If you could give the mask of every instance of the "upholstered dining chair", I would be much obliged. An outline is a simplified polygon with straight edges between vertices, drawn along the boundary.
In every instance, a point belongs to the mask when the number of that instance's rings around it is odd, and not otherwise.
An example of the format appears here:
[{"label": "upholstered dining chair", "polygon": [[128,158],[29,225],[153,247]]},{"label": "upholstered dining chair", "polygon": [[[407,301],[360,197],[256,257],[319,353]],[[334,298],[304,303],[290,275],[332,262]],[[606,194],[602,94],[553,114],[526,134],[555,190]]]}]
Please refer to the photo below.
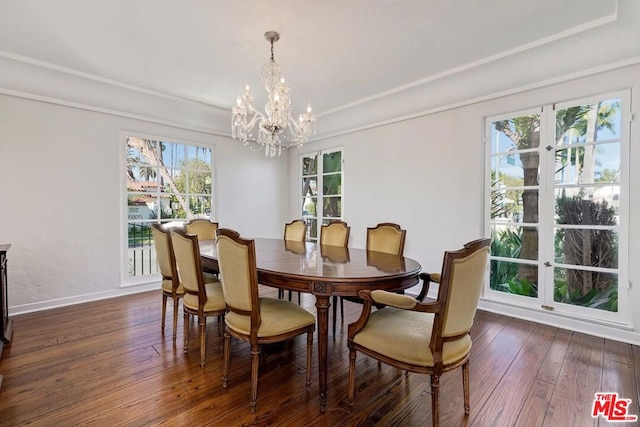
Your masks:
[{"label": "upholstered dining chair", "polygon": [[305,221],[301,219],[297,219],[285,224],[284,233],[284,240],[287,241],[299,241],[297,242],[305,241],[307,228]]},{"label": "upholstered dining chair", "polygon": [[[465,414],[469,414],[469,358],[472,342],[469,332],[473,323],[481,290],[487,271],[490,248],[490,239],[480,239],[467,243],[461,250],[445,252],[440,279],[437,299],[420,302],[410,296],[377,290],[363,290],[358,293],[365,303],[360,318],[348,327],[349,369],[348,403],[353,406],[355,397],[356,355],[358,351],[385,363],[407,371],[431,375],[432,425],[439,426],[439,378],[445,372],[462,367],[464,403]],[[429,274],[422,274],[426,287],[431,279]],[[386,305],[372,312],[373,303]]]},{"label": "upholstered dining chair", "polygon": [[185,229],[187,233],[197,235],[199,241],[206,240],[215,240],[215,233],[218,226],[218,222],[213,222],[207,219],[196,218],[191,220],[185,224]]},{"label": "upholstered dining chair", "polygon": [[[298,219],[285,224],[284,232],[284,236],[285,246],[287,243],[292,244],[292,242],[304,242],[306,239],[307,226],[304,220]],[[284,297],[284,290],[278,288],[278,298],[281,299]],[[291,301],[292,297],[292,293],[290,290],[288,293],[288,300]],[[301,300],[300,292],[298,295],[298,304],[300,304]]]},{"label": "upholstered dining chair", "polygon": [[[185,224],[185,229],[187,233],[196,235],[198,237],[198,241],[209,240],[215,240],[215,232],[219,225],[217,222],[213,222],[208,219],[196,218],[192,219]],[[208,273],[217,275],[218,271],[204,267],[204,271]]]},{"label": "upholstered dining chair", "polygon": [[[333,221],[328,224],[321,225],[320,242],[320,246],[337,246],[346,248],[348,244],[350,232],[350,228],[345,221]],[[334,338],[336,331],[338,302],[339,300],[337,296],[333,296],[332,300],[333,308],[333,332]]]},{"label": "upholstered dining chair", "polygon": [[306,385],[308,391],[310,387],[311,361],[315,323],[315,316],[294,303],[280,299],[259,297],[255,249],[255,241],[244,239],[235,231],[227,229],[217,229],[217,252],[224,297],[227,307],[227,313],[225,319],[223,387],[227,388],[230,366],[231,336],[250,343],[251,349],[251,389],[250,408],[252,413],[256,412],[260,345],[285,341],[306,333],[307,338]]},{"label": "upholstered dining chair", "polygon": [[[174,252],[171,237],[171,231],[158,224],[151,224],[152,234],[158,264],[162,278],[161,290],[162,292],[162,315],[161,326],[163,333],[165,328],[166,310],[167,301],[170,296],[173,302],[173,330],[172,339],[175,344],[177,336],[177,323],[179,300],[184,296],[184,289],[179,279],[177,271]],[[205,273],[204,277],[205,283],[217,281],[216,277]]]},{"label": "upholstered dining chair", "polygon": [[176,267],[175,258],[171,238],[171,232],[163,228],[158,224],[151,224],[151,230],[159,268],[162,276],[162,282],[161,286],[162,296],[162,307],[161,326],[163,333],[165,328],[166,307],[169,296],[173,302],[173,330],[172,339],[175,344],[177,336],[177,321],[179,301],[184,295],[184,291],[183,287],[180,283]]},{"label": "upholstered dining chair", "polygon": [[[388,222],[384,222],[372,227],[367,227],[366,247],[367,251],[372,251],[395,255],[399,256],[403,256],[406,234],[406,230],[402,229],[400,225]],[[341,297],[337,300],[339,301],[341,320],[341,328],[344,323],[344,299],[357,303],[362,303],[361,299],[357,297]],[[336,317],[334,316],[333,328],[335,336],[336,324]],[[336,312],[337,308],[335,298],[334,301],[334,315]]]},{"label": "upholstered dining chair", "polygon": [[184,353],[188,352],[189,344],[189,316],[197,316],[199,328],[200,348],[200,366],[204,367],[206,359],[206,318],[214,316],[218,317],[219,330],[222,328],[222,322],[226,309],[224,298],[222,292],[222,284],[218,281],[205,283],[204,276],[202,269],[198,239],[197,235],[189,234],[181,230],[171,232],[172,241],[179,278],[185,292],[183,297],[184,327]]},{"label": "upholstered dining chair", "polygon": [[350,232],[350,228],[346,222],[338,220],[336,220],[321,226],[320,238],[319,245],[324,245],[346,247],[348,246]]}]

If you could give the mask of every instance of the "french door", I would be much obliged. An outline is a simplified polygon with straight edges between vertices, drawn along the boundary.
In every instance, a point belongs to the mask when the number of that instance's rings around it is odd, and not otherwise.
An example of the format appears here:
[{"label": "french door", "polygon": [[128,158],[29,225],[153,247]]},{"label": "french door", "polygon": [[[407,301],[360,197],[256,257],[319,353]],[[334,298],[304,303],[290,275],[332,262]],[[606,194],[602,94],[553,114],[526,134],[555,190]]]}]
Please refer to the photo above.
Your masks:
[{"label": "french door", "polygon": [[343,216],[342,204],[343,200],[343,153],[341,149],[331,149],[303,155],[300,157],[301,185],[301,214],[307,225],[307,241],[318,242],[320,226],[335,220],[341,220]]},{"label": "french door", "polygon": [[492,237],[491,269],[484,297],[573,316],[619,323],[627,323],[625,300],[628,290],[627,266],[628,226],[628,166],[630,93],[626,91],[550,105],[486,119],[487,173],[486,215],[488,232]]}]

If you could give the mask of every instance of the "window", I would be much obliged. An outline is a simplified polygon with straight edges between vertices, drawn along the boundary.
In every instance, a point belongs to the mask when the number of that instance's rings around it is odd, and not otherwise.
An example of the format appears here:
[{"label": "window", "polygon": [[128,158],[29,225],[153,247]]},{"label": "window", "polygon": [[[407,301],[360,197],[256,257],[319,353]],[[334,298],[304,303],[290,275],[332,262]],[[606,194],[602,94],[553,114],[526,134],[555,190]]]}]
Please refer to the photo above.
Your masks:
[{"label": "window", "polygon": [[485,295],[490,298],[588,318],[624,323],[627,275],[628,195],[628,131],[630,104],[630,93],[622,92],[569,102],[487,119],[486,134],[488,159],[487,226],[492,238],[490,278]]},{"label": "window", "polygon": [[180,226],[190,218],[211,218],[213,213],[212,178],[212,157],[211,148],[138,136],[126,136],[126,173],[125,188],[127,213],[126,226],[126,278],[139,277],[158,273],[150,227],[150,223],[160,223],[167,227]]},{"label": "window", "polygon": [[318,224],[326,224],[334,220],[342,220],[343,170],[343,157],[341,149],[320,151],[316,153],[305,154],[301,158],[301,170],[302,195],[301,203],[302,217],[307,223],[307,241],[318,242],[319,232]]}]

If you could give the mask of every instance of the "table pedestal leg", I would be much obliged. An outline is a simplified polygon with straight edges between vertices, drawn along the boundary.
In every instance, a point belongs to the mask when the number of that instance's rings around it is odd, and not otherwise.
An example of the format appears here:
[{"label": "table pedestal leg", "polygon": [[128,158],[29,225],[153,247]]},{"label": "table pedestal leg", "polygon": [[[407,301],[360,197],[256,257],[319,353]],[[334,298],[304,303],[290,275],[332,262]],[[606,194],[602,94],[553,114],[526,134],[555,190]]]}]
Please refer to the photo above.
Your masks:
[{"label": "table pedestal leg", "polygon": [[318,359],[319,381],[319,388],[320,410],[323,414],[326,410],[327,392],[327,375],[328,363],[327,359],[328,335],[328,310],[330,306],[330,297],[316,295],[317,320],[318,324]]}]

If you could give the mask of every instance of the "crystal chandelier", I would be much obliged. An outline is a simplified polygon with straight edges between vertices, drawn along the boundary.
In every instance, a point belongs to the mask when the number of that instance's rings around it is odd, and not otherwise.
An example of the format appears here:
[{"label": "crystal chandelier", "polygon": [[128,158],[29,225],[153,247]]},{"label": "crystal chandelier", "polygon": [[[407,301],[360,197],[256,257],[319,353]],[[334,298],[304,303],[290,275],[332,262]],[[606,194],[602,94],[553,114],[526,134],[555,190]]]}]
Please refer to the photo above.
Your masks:
[{"label": "crystal chandelier", "polygon": [[[266,104],[264,114],[255,108],[255,98],[248,85],[242,93],[237,97],[237,104],[232,110],[232,137],[253,149],[264,150],[266,157],[271,158],[281,155],[282,148],[288,148],[295,145],[301,147],[315,131],[316,118],[309,102],[306,112],[300,114],[297,121],[292,118],[291,111],[290,89],[285,83],[285,79],[282,67],[274,61],[274,43],[279,40],[279,34],[273,31],[265,32],[265,38],[271,43],[271,54],[270,61],[264,64],[261,69],[261,82],[268,94],[268,100]],[[258,127],[257,136],[252,133],[256,123]]]}]

